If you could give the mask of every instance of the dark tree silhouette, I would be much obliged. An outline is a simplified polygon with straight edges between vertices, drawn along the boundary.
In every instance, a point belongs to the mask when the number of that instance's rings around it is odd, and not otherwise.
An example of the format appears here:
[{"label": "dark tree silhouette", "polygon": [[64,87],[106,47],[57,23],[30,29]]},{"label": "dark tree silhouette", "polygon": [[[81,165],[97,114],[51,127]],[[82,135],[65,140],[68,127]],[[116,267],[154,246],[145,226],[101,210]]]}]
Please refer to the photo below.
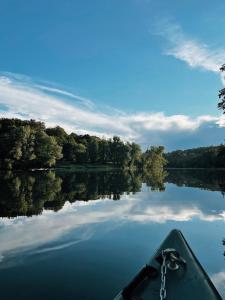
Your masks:
[{"label": "dark tree silhouette", "polygon": [[[225,88],[221,89],[219,92],[219,96],[218,94],[219,99],[218,108],[224,111],[222,112],[225,113]],[[220,71],[223,72],[225,71],[225,64],[224,64],[220,67]]]}]

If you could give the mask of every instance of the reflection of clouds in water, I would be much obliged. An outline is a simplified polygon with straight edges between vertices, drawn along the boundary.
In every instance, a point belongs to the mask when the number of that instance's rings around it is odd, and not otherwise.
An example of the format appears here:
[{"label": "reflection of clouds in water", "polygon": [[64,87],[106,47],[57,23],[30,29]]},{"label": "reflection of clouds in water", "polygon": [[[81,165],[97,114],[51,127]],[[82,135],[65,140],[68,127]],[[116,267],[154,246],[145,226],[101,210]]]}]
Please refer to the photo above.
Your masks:
[{"label": "reflection of clouds in water", "polygon": [[44,247],[46,248],[36,250],[31,253],[33,254],[38,254],[45,253],[53,251],[61,250],[69,247],[78,243],[83,240],[87,239],[88,237],[91,237],[89,236],[86,238],[84,238],[79,240],[74,241],[60,244],[61,245],[58,245],[50,247]]},{"label": "reflection of clouds in water", "polygon": [[220,294],[223,298],[224,300],[225,298],[225,273],[224,271],[220,271],[222,272],[214,273],[211,277],[211,279],[214,284],[218,290]]},{"label": "reflection of clouds in water", "polygon": [[[72,204],[66,202],[63,209],[56,213],[52,211],[45,210],[42,215],[30,217],[19,217],[12,219],[8,219],[4,218],[0,220],[0,256],[16,256],[17,253],[27,251],[39,251],[41,246],[43,252],[58,250],[64,247],[65,241],[58,242],[56,247],[49,244],[65,236],[73,230],[81,229],[76,235],[77,241],[83,241],[91,238],[97,229],[97,224],[108,221],[114,221],[110,223],[110,231],[123,222],[127,222],[131,221],[148,223],[146,222],[164,223],[168,221],[185,222],[190,221],[194,218],[209,222],[225,220],[225,204],[223,210],[221,204],[221,196],[217,193],[199,190],[195,190],[195,197],[191,199],[190,194],[186,193],[186,189],[180,188],[176,188],[170,196],[170,188],[165,193],[149,192],[144,191],[134,195],[123,195],[121,201],[98,200],[86,202],[78,201]],[[214,209],[210,209],[213,201]],[[204,201],[199,201],[195,199],[204,199]],[[108,230],[106,225],[103,230]],[[174,197],[171,201],[169,197]],[[72,241],[76,240],[72,237]]]},{"label": "reflection of clouds in water", "polygon": [[176,222],[184,221],[188,221],[192,219],[194,217],[199,215],[197,210],[189,208],[182,210],[178,211],[174,210],[169,207],[150,207],[152,208],[147,208],[143,214],[139,214],[137,213],[133,215],[130,216],[130,219],[134,221],[143,222],[150,222],[163,223],[167,221],[178,221]]},{"label": "reflection of clouds in water", "polygon": [[8,251],[5,256],[0,257],[0,262],[3,261],[0,265],[0,269],[5,269],[13,267],[19,264],[23,264],[25,260],[28,256],[33,256],[61,250],[68,248],[83,241],[88,240],[93,234],[93,230],[88,229],[86,230],[81,232],[78,239],[72,237],[72,239],[70,236],[70,241],[59,240],[49,243],[42,245],[37,245],[37,248],[34,250],[31,249],[34,247],[26,247],[17,249],[13,249]]},{"label": "reflection of clouds in water", "polygon": [[133,205],[130,209],[128,218],[134,221],[163,223],[169,221],[175,221],[179,222],[190,221],[194,218],[204,221],[212,222],[213,221],[225,221],[225,204],[220,194],[218,193],[201,190],[197,190],[193,188],[178,188],[168,184],[166,192],[162,193],[142,193],[141,199],[134,199],[138,196],[131,196],[134,198]]},{"label": "reflection of clouds in water", "polygon": [[[63,209],[57,213],[50,211],[44,211],[42,215],[34,216],[29,218],[23,217],[19,217],[12,219],[8,219],[4,218],[0,220],[0,237],[1,241],[0,246],[0,255],[6,256],[8,253],[12,254],[12,252],[21,252],[36,248],[53,241],[69,233],[70,231],[92,223],[100,223],[114,218],[116,215],[123,214],[127,209],[125,205],[125,211],[124,211],[122,207],[118,206],[113,209],[109,209],[111,201],[104,200],[90,201],[91,206],[85,202],[77,202],[73,204],[66,203]],[[80,240],[85,240],[91,237],[93,233],[90,227],[85,227],[85,232],[81,233]]]}]

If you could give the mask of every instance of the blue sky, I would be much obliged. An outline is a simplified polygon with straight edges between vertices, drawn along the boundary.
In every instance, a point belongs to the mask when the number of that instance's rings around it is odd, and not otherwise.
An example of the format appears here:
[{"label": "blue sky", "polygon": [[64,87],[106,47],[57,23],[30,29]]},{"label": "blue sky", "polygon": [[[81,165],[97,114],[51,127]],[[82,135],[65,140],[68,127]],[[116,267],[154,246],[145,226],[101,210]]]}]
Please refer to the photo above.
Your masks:
[{"label": "blue sky", "polygon": [[0,49],[0,116],[34,118],[45,121],[48,126],[60,125],[71,131],[94,134],[107,137],[117,134],[124,138],[141,143],[143,147],[154,144],[164,144],[168,150],[221,143],[224,139],[225,133],[223,126],[224,120],[217,108],[217,91],[224,86],[217,68],[225,61],[225,50],[224,39],[225,21],[224,16],[225,4],[223,0],[209,1],[115,0],[32,1],[0,0],[0,34],[1,38]]}]

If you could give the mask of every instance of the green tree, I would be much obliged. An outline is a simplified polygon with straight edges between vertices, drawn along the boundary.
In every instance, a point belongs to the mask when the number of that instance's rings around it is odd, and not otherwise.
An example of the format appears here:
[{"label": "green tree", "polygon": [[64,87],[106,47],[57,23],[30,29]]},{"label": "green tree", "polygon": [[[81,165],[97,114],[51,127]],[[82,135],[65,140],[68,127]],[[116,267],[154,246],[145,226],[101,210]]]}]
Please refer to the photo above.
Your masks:
[{"label": "green tree", "polygon": [[99,161],[102,163],[106,163],[110,162],[110,151],[109,142],[107,140],[103,139],[99,141]]},{"label": "green tree", "polygon": [[81,157],[86,151],[86,147],[82,144],[76,142],[73,136],[69,136],[68,140],[67,141],[63,146],[63,159],[68,161],[75,162],[79,162],[81,158]]},{"label": "green tree", "polygon": [[89,158],[91,163],[96,163],[99,159],[99,144],[97,138],[93,137],[90,141],[88,146]]},{"label": "green tree", "polygon": [[163,168],[166,164],[167,162],[163,154],[164,150],[164,147],[162,146],[157,147],[153,146],[150,149],[146,150],[146,151],[143,155],[143,168],[150,169],[154,169]]},{"label": "green tree", "polygon": [[58,126],[51,128],[47,128],[46,131],[47,135],[55,137],[56,140],[59,145],[62,146],[67,142],[68,135],[67,134],[63,128],[59,126]]},{"label": "green tree", "polygon": [[51,136],[49,136],[43,131],[39,131],[36,133],[35,146],[35,151],[36,157],[35,164],[38,166],[51,167],[55,165],[56,161],[57,160],[62,158],[62,147],[57,144],[55,137]]},{"label": "green tree", "polygon": [[110,156],[113,164],[125,167],[128,163],[130,160],[130,148],[128,144],[124,144],[118,136],[114,136],[113,139],[114,140],[109,140],[110,152]]},{"label": "green tree", "polygon": [[139,145],[135,143],[130,143],[132,144],[128,144],[130,148],[130,157],[129,166],[130,168],[135,167],[140,167],[142,157],[142,153],[141,149]]},{"label": "green tree", "polygon": [[26,125],[24,126],[18,127],[14,129],[12,133],[13,145],[12,150],[11,148],[10,154],[14,160],[18,161],[18,164],[21,165],[28,166],[32,164],[32,161],[36,159],[36,156],[34,152],[35,138],[35,130],[30,127],[32,126]]}]

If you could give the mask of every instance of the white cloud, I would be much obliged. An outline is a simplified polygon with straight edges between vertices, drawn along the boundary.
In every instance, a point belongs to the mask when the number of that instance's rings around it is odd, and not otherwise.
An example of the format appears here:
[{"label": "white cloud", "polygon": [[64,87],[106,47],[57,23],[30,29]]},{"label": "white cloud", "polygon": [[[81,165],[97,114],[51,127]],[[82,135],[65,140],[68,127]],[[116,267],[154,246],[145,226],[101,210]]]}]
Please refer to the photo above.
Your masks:
[{"label": "white cloud", "polygon": [[[53,242],[69,233],[71,230],[75,230],[85,225],[85,229],[79,235],[78,239],[71,242],[74,244],[89,239],[94,233],[94,224],[104,222],[108,219],[120,218],[128,209],[130,204],[125,202],[122,206],[115,207],[114,210],[109,209],[113,201],[103,200],[95,200],[97,201],[83,202],[76,202],[73,204],[66,203],[63,209],[56,213],[52,211],[45,211],[40,215],[29,218],[23,217],[19,217],[12,219],[4,218],[0,219],[0,227],[1,229],[0,234],[1,238],[0,251],[0,258],[3,262],[8,255],[15,256],[18,252],[31,251],[36,254],[38,250],[33,250],[46,244]],[[47,246],[42,249],[42,252],[54,251],[71,245],[64,242],[52,247]],[[88,227],[91,223],[93,227],[93,230]],[[92,207],[101,204],[96,208]]]},{"label": "white cloud", "polygon": [[215,72],[219,72],[219,69],[222,64],[225,63],[225,49],[213,49],[209,47],[209,46],[194,39],[186,36],[182,31],[180,26],[169,22],[165,22],[159,26],[157,33],[167,40],[168,44],[168,47],[164,54],[168,55],[175,56],[174,57],[187,63],[190,67],[195,68],[200,68],[209,71]]},{"label": "white cloud", "polygon": [[[7,261],[16,257],[18,253],[29,252],[30,254],[41,253],[52,251],[58,251],[62,249],[91,238],[100,227],[103,231],[113,230],[118,226],[122,226],[125,222],[150,223],[164,224],[170,221],[182,223],[192,221],[194,218],[204,222],[205,221],[209,222],[218,221],[225,222],[225,214],[224,205],[221,206],[221,197],[215,197],[213,202],[208,191],[197,190],[195,199],[190,199],[185,190],[179,189],[173,195],[173,200],[169,199],[165,193],[154,192],[146,193],[143,188],[143,191],[134,195],[123,194],[120,201],[114,201],[106,199],[95,200],[86,202],[78,201],[72,204],[67,202],[61,210],[56,213],[52,211],[46,210],[41,215],[30,217],[4,218],[0,219],[0,258],[2,261],[0,267],[8,267]],[[77,232],[66,239],[66,236],[72,231]],[[203,196],[205,200],[203,204],[201,200]],[[108,221],[110,225],[106,225]]]},{"label": "white cloud", "polygon": [[7,85],[11,83],[11,80],[8,78],[10,77],[2,76],[0,78],[0,85]]},{"label": "white cloud", "polygon": [[[218,117],[209,115],[205,115],[193,118],[186,115],[174,115],[168,116],[161,112],[156,112],[129,114],[113,109],[112,110],[96,107],[91,100],[73,94],[64,90],[49,86],[37,84],[33,82],[26,77],[20,76],[14,76],[8,73],[0,77],[0,104],[4,105],[0,112],[0,116],[27,119],[31,118],[43,121],[49,126],[54,126],[59,125],[65,128],[69,132],[74,131],[79,134],[87,133],[99,136],[110,137],[114,135],[118,135],[127,140],[134,140],[146,146],[154,144],[165,144],[169,150],[171,146],[164,143],[165,135],[182,136],[194,134],[204,127],[213,126],[216,131],[221,131],[220,127],[224,126],[224,117]],[[213,134],[211,140],[209,136],[208,144],[213,144],[221,142],[223,138],[220,139],[219,135]]]},{"label": "white cloud", "polygon": [[[101,129],[110,129],[115,132],[129,132],[128,128],[121,123],[116,123],[114,119],[103,113],[95,113],[85,107],[79,106],[75,103],[73,105],[65,102],[63,97],[54,96],[44,92],[43,89],[34,84],[29,84],[23,82],[19,83],[20,82],[9,81],[7,85],[5,79],[2,85],[0,81],[0,102],[8,107],[10,114],[20,117],[20,115],[26,115],[26,117],[33,118],[45,121],[48,125],[55,125],[59,124],[64,125],[69,129],[73,130],[77,130],[85,128],[88,129],[92,129],[93,127]],[[52,88],[45,88],[45,90],[50,89]]]},{"label": "white cloud", "polygon": [[57,94],[69,97],[70,98],[78,100],[82,102],[82,104],[84,104],[89,108],[93,108],[94,106],[94,105],[93,101],[87,98],[79,96],[67,91],[57,88],[47,86],[38,84],[34,86],[41,90],[42,90],[53,93],[53,94]]}]

